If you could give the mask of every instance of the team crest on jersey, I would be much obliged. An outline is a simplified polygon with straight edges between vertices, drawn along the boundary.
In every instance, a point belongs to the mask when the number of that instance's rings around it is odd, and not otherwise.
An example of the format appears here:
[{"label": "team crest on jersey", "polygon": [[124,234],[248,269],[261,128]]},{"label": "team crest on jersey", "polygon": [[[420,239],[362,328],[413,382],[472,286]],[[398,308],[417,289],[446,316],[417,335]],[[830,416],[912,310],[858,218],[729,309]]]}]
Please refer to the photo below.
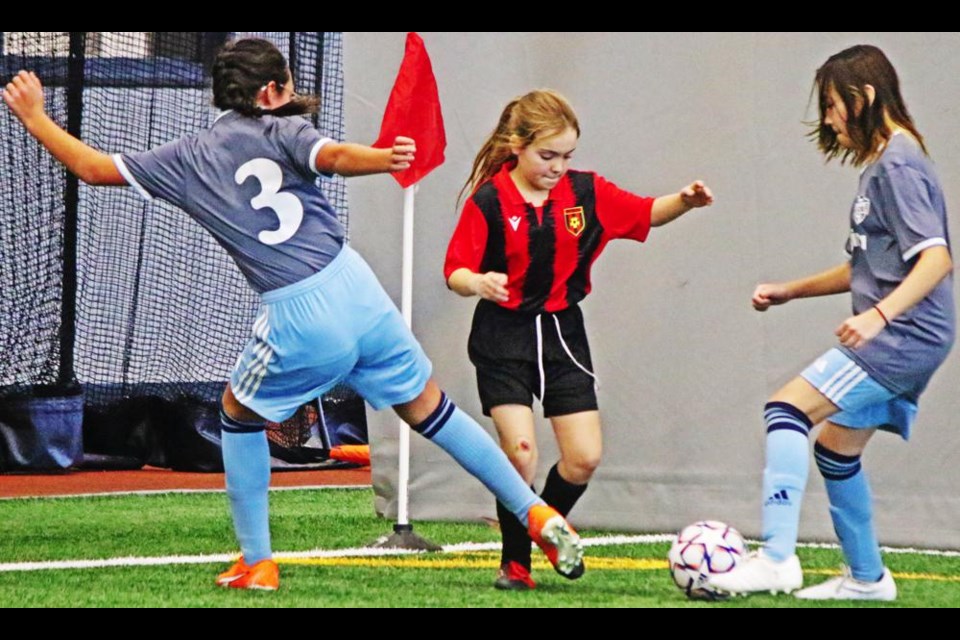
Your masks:
[{"label": "team crest on jersey", "polygon": [[870,200],[867,198],[862,196],[858,196],[855,201],[853,209],[853,217],[855,224],[860,225],[870,213]]},{"label": "team crest on jersey", "polygon": [[576,207],[572,208],[567,208],[563,210],[565,225],[567,231],[577,238],[581,235],[585,226],[585,219],[583,207]]}]

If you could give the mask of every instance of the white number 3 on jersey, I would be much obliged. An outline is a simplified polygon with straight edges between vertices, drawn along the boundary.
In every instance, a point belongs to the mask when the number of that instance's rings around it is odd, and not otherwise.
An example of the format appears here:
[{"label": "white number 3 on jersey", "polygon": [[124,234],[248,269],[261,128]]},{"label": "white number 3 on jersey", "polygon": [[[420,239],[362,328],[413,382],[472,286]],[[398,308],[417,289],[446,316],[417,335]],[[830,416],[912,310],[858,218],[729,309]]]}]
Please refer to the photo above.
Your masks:
[{"label": "white number 3 on jersey", "polygon": [[300,227],[303,217],[303,207],[301,201],[294,194],[279,192],[282,185],[282,170],[276,162],[265,158],[257,158],[241,165],[235,175],[235,181],[239,186],[251,176],[257,178],[261,186],[261,192],[250,201],[254,209],[271,208],[276,214],[280,223],[278,229],[261,231],[258,235],[260,242],[269,245],[280,244],[290,239]]}]

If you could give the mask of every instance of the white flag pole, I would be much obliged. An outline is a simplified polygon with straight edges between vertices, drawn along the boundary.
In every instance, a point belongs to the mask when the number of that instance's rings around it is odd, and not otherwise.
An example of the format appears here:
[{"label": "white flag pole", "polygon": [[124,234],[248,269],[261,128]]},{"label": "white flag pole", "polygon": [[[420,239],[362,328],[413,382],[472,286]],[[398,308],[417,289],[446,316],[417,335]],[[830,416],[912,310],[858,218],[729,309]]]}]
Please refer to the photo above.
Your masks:
[{"label": "white flag pole", "polygon": [[[441,551],[440,546],[423,538],[414,532],[409,520],[410,433],[411,428],[401,419],[398,423],[399,433],[398,480],[397,497],[398,501],[397,516],[393,534],[380,539],[374,546],[384,548],[395,548],[434,551]],[[414,198],[418,185],[415,184],[404,188],[402,270],[401,313],[408,327],[412,329],[413,252],[414,242]]]},{"label": "white flag pole", "polygon": [[[436,86],[429,60],[420,37],[412,31],[408,34],[404,58],[385,113],[384,128],[388,122],[399,127],[398,117],[405,127],[413,126],[414,130],[407,133],[416,138],[423,123],[420,118],[411,118],[411,113],[398,111],[401,107],[392,108],[396,97],[398,104],[412,105],[419,109],[429,109],[429,115],[435,119],[435,128],[423,134],[432,142],[445,143]],[[441,547],[414,534],[409,518],[410,432],[408,425],[399,421],[399,438],[397,508],[397,521],[392,535],[382,539],[374,546],[439,551]],[[413,254],[414,238],[414,197],[417,183],[404,188],[404,204],[401,311],[408,328],[412,329]],[[427,173],[435,165],[427,167]],[[385,135],[382,128],[381,136]]]},{"label": "white flag pole", "polygon": [[[401,309],[402,315],[408,327],[412,329],[412,304],[413,258],[414,204],[417,184],[404,188],[403,223],[402,278]],[[409,491],[410,453],[410,428],[400,419],[399,424],[399,461],[398,492],[398,509],[397,524],[403,526],[409,524]]]}]

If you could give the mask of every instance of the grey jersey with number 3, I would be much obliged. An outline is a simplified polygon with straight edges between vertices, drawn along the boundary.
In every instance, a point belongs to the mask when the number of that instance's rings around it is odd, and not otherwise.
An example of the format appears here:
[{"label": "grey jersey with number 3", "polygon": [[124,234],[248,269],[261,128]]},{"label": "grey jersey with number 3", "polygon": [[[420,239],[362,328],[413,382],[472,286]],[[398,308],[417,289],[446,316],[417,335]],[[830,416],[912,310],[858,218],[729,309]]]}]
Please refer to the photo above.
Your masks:
[{"label": "grey jersey with number 3", "polygon": [[299,117],[245,117],[235,112],[226,112],[208,129],[147,151],[113,156],[119,171],[145,198],[158,197],[180,207],[207,229],[231,256],[258,294],[298,282],[321,270],[340,252],[345,235],[336,213],[316,183],[315,156],[327,141],[306,119]]},{"label": "grey jersey with number 3", "polygon": [[[930,161],[911,137],[900,134],[893,136],[879,159],[863,171],[851,214],[851,230],[846,249],[851,256],[851,285],[853,312],[857,314],[867,311],[893,291],[910,274],[922,250],[936,246],[950,247],[944,195]],[[897,318],[875,338],[856,350],[841,348],[880,383],[894,391],[915,399],[924,389],[933,373],[946,357],[955,339],[955,310],[952,273],[942,281],[919,303]]]}]

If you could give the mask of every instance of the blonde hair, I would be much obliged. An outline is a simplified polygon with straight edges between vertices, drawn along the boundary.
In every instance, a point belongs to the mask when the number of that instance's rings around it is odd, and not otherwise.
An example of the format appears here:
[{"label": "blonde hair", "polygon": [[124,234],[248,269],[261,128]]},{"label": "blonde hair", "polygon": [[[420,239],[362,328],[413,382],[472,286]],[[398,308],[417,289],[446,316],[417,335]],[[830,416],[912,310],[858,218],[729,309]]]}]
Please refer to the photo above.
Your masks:
[{"label": "blonde hair", "polygon": [[580,126],[574,110],[562,95],[550,89],[538,89],[510,101],[503,110],[495,129],[483,145],[474,160],[470,176],[458,195],[458,204],[466,192],[472,194],[481,184],[495,175],[513,156],[511,147],[518,145],[526,147],[539,138],[559,134],[569,128],[574,129],[579,138]]}]

